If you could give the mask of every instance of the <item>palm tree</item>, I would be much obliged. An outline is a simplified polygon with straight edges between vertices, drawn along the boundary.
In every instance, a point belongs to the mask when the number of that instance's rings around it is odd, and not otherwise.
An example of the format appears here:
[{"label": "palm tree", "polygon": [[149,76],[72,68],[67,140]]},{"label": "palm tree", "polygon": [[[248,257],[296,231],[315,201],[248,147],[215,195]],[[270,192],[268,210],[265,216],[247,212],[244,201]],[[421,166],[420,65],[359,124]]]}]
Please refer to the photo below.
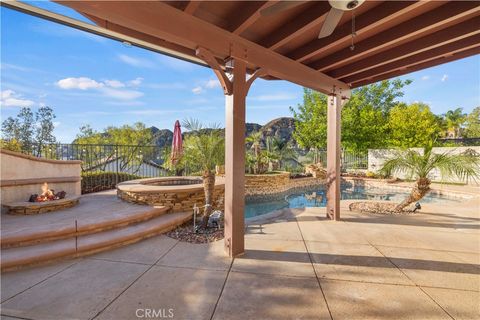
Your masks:
[{"label": "palm tree", "polygon": [[263,134],[259,131],[255,131],[257,132],[252,132],[246,139],[246,143],[252,143],[251,147],[253,151],[256,162],[254,166],[254,174],[255,174],[259,173],[261,165],[261,144],[263,136]]},{"label": "palm tree", "polygon": [[394,209],[397,211],[401,211],[410,204],[418,201],[424,197],[430,190],[431,181],[429,178],[429,174],[436,169],[440,172],[442,179],[445,178],[455,177],[467,181],[472,178],[474,179],[478,178],[480,170],[480,157],[469,153],[455,154],[451,151],[438,154],[432,152],[433,146],[433,143],[424,148],[423,154],[414,150],[409,149],[401,151],[395,151],[394,155],[382,165],[380,172],[386,176],[391,176],[395,174],[403,173],[416,180],[415,184],[409,196]]},{"label": "palm tree", "polygon": [[225,142],[218,125],[212,125],[207,130],[198,120],[190,119],[183,122],[183,127],[192,132],[186,138],[184,144],[184,156],[187,162],[200,166],[202,173],[206,206],[204,211],[203,220],[203,227],[207,227],[208,219],[212,211],[212,206],[215,184],[215,166],[224,163],[224,156]]},{"label": "palm tree", "polygon": [[295,151],[291,146],[289,142],[290,141],[279,139],[281,138],[274,137],[276,138],[271,139],[271,147],[272,151],[276,157],[277,160],[280,168],[283,168],[283,165],[285,161],[297,161],[297,155]]},{"label": "palm tree", "polygon": [[460,130],[461,126],[465,123],[466,118],[466,114],[462,113],[462,108],[458,108],[456,109],[447,111],[445,115],[444,115],[446,122],[448,130],[452,130],[454,135],[454,138],[458,138],[460,135]]}]

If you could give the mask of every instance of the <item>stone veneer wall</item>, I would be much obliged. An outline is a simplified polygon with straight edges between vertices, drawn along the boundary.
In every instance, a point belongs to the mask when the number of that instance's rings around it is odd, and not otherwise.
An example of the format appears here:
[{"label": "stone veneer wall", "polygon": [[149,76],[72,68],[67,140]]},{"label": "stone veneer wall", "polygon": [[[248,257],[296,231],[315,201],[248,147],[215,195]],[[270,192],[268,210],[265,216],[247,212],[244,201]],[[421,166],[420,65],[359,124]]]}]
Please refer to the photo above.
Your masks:
[{"label": "stone veneer wall", "polygon": [[[117,190],[117,196],[123,200],[133,203],[139,204],[160,205],[169,207],[171,212],[184,212],[191,211],[196,203],[197,206],[203,206],[205,203],[204,191],[203,188],[192,191],[181,191],[163,192],[165,193],[157,192],[148,193],[146,192],[130,192],[118,189]],[[224,185],[219,185],[215,187],[213,201],[213,206],[214,210],[218,209],[224,211]]]},{"label": "stone veneer wall", "polygon": [[245,175],[245,194],[246,198],[273,198],[281,196],[291,190],[307,190],[311,188],[315,188],[325,183],[324,179],[309,177],[304,178],[290,179],[290,173],[286,172],[282,172],[275,174],[251,175]]},{"label": "stone veneer wall", "polygon": [[53,160],[39,158],[24,154],[7,150],[0,149],[1,161],[1,178],[0,182],[1,190],[1,202],[6,203],[28,201],[29,195],[41,192],[41,185],[45,182],[49,183],[50,188],[58,192],[62,190],[67,192],[67,196],[79,196],[81,193],[81,161],[75,161]]}]

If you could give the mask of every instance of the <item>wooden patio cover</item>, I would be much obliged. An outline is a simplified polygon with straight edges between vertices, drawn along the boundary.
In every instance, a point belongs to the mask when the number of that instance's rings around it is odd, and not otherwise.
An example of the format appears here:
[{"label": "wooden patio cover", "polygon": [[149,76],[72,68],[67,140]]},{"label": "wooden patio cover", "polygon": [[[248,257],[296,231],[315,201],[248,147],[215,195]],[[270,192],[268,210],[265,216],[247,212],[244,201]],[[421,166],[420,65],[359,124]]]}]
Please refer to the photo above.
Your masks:
[{"label": "wooden patio cover", "polygon": [[[270,73],[262,77],[270,79],[281,78],[309,87],[319,87],[319,83],[312,85],[310,80],[323,80],[341,87],[340,81],[353,88],[474,55],[480,53],[480,1],[368,1],[354,10],[355,24],[354,50],[350,49],[352,37],[352,11],[345,13],[333,34],[318,40],[317,35],[330,8],[328,1],[306,1],[300,5],[273,15],[261,16],[260,11],[279,1],[111,1],[57,1],[80,12],[102,27],[164,46],[192,57],[197,57],[195,52],[198,47],[208,48],[223,67],[226,59],[232,55],[232,45],[237,44],[240,50],[244,50],[248,70],[263,68]],[[318,75],[307,79],[306,74]]]},{"label": "wooden patio cover", "polygon": [[[268,79],[283,79],[324,93],[329,95],[327,153],[327,217],[337,220],[340,216],[340,113],[342,104],[350,95],[351,89],[480,53],[480,1],[367,1],[353,11],[345,12],[331,36],[318,39],[318,33],[331,7],[328,1],[305,1],[299,5],[272,15],[262,15],[261,11],[274,5],[280,1],[55,1],[77,11],[101,27],[94,30],[80,23],[38,12],[21,5],[10,5],[3,0],[2,5],[116,39],[123,40],[118,35],[140,40],[174,56],[211,67],[222,84],[226,98],[226,123],[225,248],[229,255],[234,256],[244,252],[244,161],[245,99],[251,84],[257,77]],[[108,30],[112,34],[105,34],[100,30]],[[352,38],[352,24],[356,34]]]}]

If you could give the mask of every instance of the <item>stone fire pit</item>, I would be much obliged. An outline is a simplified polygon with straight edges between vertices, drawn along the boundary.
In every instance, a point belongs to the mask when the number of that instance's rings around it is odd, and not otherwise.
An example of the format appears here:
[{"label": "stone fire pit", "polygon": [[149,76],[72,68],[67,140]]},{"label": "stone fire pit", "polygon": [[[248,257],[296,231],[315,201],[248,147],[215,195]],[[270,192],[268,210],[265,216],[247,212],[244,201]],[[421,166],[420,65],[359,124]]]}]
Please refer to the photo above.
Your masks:
[{"label": "stone fire pit", "polygon": [[8,214],[15,214],[28,215],[44,213],[55,211],[72,207],[79,203],[80,196],[68,196],[63,199],[49,201],[39,202],[27,202],[29,201],[8,203],[3,204],[4,207],[8,209]]}]

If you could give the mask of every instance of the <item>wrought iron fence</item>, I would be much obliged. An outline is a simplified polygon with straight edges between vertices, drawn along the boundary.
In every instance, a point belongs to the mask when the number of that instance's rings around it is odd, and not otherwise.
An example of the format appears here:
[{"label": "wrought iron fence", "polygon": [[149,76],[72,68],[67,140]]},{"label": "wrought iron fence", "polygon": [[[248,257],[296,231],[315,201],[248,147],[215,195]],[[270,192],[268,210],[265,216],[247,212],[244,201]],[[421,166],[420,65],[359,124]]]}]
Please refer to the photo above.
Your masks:
[{"label": "wrought iron fence", "polygon": [[[189,166],[177,167],[173,170],[166,166],[165,160],[169,158],[169,149],[157,146],[125,145],[81,144],[46,144],[42,145],[34,144],[21,150],[25,153],[38,157],[61,160],[81,160],[82,178],[82,193],[87,193],[110,189],[114,189],[116,184],[125,181],[139,178],[178,175],[190,175],[198,173],[201,169],[193,164]],[[305,163],[322,162],[325,166],[327,162],[327,154],[326,150],[307,151],[297,150],[297,158],[292,161],[286,161],[286,165],[281,169],[293,172],[303,172]],[[343,150],[341,156],[341,162],[342,170],[362,170],[368,168],[368,158],[367,154],[351,152]]]},{"label": "wrought iron fence", "polygon": [[[368,153],[355,152],[351,151],[343,150],[341,152],[341,166],[342,170],[364,170],[368,169]],[[326,149],[321,149],[317,150],[312,150],[311,152],[304,154],[299,154],[299,158],[303,160],[299,162],[320,162],[326,166],[327,162],[327,153]]]},{"label": "wrought iron fence", "polygon": [[49,159],[66,160],[81,160],[82,178],[82,193],[87,193],[110,189],[113,189],[117,183],[138,178],[186,174],[191,172],[185,168],[180,168],[175,171],[169,170],[164,167],[164,159],[169,156],[165,154],[168,150],[155,146],[125,145],[74,144],[49,144],[45,145],[33,145],[21,151],[35,156]]}]

